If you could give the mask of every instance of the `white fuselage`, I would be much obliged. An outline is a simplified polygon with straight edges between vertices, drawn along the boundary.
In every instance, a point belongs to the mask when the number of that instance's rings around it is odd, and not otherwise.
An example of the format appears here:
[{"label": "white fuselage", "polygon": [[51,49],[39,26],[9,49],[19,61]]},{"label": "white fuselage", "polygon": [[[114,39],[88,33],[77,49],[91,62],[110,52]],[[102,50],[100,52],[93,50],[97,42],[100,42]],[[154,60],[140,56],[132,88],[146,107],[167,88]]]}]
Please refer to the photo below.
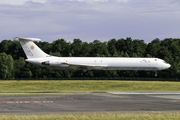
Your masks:
[{"label": "white fuselage", "polygon": [[58,57],[51,56],[44,58],[40,58],[28,59],[25,61],[32,63],[49,68],[63,70],[77,70],[75,69],[87,70],[91,69],[92,70],[161,70],[169,68],[171,65],[167,63],[163,60],[158,58],[133,58],[115,57]]},{"label": "white fuselage", "polygon": [[51,56],[42,51],[33,41],[40,41],[40,39],[34,38],[22,38],[16,37],[18,38],[14,38],[19,40],[22,47],[28,59],[26,59],[26,61],[34,64],[40,65],[40,66],[54,69],[65,70],[154,70],[154,71],[166,69],[170,67],[171,65],[167,63],[163,60],[158,58],[136,58],[128,57],[130,58],[118,57],[59,57]]}]

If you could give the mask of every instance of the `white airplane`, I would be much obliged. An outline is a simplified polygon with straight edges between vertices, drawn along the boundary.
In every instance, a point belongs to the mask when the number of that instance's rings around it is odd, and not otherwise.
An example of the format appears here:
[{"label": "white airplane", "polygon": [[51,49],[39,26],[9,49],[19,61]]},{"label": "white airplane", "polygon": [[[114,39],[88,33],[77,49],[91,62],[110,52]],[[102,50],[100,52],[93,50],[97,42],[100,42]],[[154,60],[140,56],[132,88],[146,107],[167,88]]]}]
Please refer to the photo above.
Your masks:
[{"label": "white airplane", "polygon": [[33,41],[40,41],[40,39],[34,38],[22,38],[16,37],[15,40],[19,40],[22,47],[28,59],[26,59],[27,62],[41,66],[53,69],[66,70],[84,70],[82,71],[91,70],[151,70],[155,71],[155,76],[157,76],[157,70],[162,70],[167,69],[171,67],[171,65],[167,63],[163,60],[158,58],[142,58],[122,57],[58,57],[49,55],[42,51]]}]

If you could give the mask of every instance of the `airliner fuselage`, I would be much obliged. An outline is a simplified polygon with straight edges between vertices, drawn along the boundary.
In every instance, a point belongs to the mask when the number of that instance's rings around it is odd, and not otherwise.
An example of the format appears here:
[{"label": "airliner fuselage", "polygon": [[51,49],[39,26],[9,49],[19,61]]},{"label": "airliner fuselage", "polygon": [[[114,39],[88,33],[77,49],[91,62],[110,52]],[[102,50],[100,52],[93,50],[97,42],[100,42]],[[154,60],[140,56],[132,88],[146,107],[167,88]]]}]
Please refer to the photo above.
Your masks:
[{"label": "airliner fuselage", "polygon": [[[43,52],[33,41],[40,41],[40,39],[34,38],[21,38],[17,37],[16,40],[19,40],[22,47],[28,59],[26,59],[26,61],[40,66],[54,69],[65,70],[152,70],[156,71],[159,70],[168,69],[171,65],[167,63],[163,60],[158,58],[137,58],[127,57],[129,58],[121,57],[58,57],[49,55]],[[156,74],[154,75],[157,75],[157,71]]]},{"label": "airliner fuselage", "polygon": [[63,70],[78,70],[76,69],[87,70],[89,69],[94,70],[161,70],[166,69],[170,67],[170,64],[166,63],[165,61],[158,58],[126,58],[108,57],[60,57],[48,56],[50,57],[42,58],[28,59],[25,61],[32,63],[49,68]]}]

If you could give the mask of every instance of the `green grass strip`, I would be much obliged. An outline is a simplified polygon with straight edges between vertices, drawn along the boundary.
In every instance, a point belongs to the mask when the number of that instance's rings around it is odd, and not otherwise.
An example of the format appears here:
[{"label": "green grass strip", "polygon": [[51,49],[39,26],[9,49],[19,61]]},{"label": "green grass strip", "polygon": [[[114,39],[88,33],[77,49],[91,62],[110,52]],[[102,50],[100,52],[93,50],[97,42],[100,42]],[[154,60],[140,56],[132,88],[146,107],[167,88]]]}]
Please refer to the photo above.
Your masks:
[{"label": "green grass strip", "polygon": [[142,114],[75,114],[57,115],[1,115],[0,118],[2,120],[179,120],[180,118],[180,113],[160,113],[148,114],[144,113]]},{"label": "green grass strip", "polygon": [[20,81],[13,81],[3,80],[5,81],[0,81],[0,92],[103,92],[112,91],[133,92],[131,91],[140,92],[179,92],[180,90],[180,82],[166,82],[152,81],[154,82],[148,81],[106,81],[101,80],[99,81],[96,80],[92,81],[87,81],[73,80],[69,81],[63,80],[56,81],[52,80],[46,81]]}]

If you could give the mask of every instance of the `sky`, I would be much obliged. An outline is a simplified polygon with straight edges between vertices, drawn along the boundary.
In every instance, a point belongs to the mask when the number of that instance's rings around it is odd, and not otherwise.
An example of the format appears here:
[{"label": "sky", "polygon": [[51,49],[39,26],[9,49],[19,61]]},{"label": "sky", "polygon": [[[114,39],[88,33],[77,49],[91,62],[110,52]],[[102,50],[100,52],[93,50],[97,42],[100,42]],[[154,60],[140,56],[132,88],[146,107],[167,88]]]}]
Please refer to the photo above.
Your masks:
[{"label": "sky", "polygon": [[76,38],[80,39],[84,42],[92,42],[95,40],[100,40],[101,42],[108,41],[113,38],[118,39],[130,37],[134,40],[135,39],[143,40],[148,43],[157,38],[161,40],[168,38],[180,38],[180,0],[0,0],[0,41],[7,39],[13,39],[14,37],[39,38],[43,41],[49,42],[53,42],[55,40],[63,38],[64,39],[71,42]]}]

